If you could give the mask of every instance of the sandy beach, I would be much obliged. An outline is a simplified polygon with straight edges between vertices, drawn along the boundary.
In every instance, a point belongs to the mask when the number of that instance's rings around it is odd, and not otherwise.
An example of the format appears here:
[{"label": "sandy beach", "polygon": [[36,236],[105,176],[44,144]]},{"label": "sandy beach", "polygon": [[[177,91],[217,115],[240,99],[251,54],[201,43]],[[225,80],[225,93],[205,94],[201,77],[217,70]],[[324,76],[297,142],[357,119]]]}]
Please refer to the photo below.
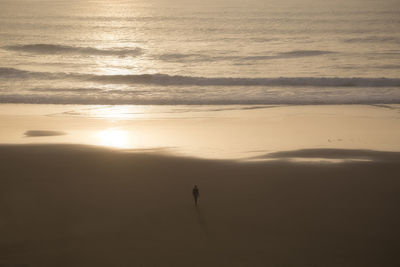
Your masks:
[{"label": "sandy beach", "polygon": [[[82,108],[59,106],[60,112],[45,105],[15,109],[13,105],[3,105],[0,114],[3,125],[0,150],[0,265],[9,266],[398,266],[397,243],[400,236],[398,206],[400,199],[400,155],[398,147],[398,112],[396,107],[356,106],[295,106],[251,109],[213,108],[191,110],[187,113],[158,111],[132,113],[130,107],[110,113],[110,107]],[[130,133],[124,142],[113,142],[115,134],[96,139],[97,134],[111,128]],[[199,207],[195,207],[191,191],[195,183],[200,187]],[[234,130],[241,127],[248,127],[239,136]],[[103,109],[115,116],[100,116]],[[11,110],[19,110],[22,114],[13,114]],[[163,140],[157,129],[163,129]],[[305,131],[313,124],[313,131]],[[81,110],[90,110],[91,116]]]},{"label": "sandy beach", "polygon": [[80,144],[129,150],[156,149],[176,155],[199,158],[214,159],[234,159],[246,160],[269,153],[312,148],[363,149],[381,151],[400,151],[400,105],[312,105],[308,106],[282,105],[266,105],[178,106],[167,106],[53,105],[1,104],[0,109],[0,120],[2,128],[0,132],[0,144]]},{"label": "sandy beach", "polygon": [[[1,221],[0,264],[32,266],[396,266],[400,263],[397,254],[397,243],[400,236],[398,206],[400,199],[400,182],[396,174],[400,171],[400,153],[353,150],[303,150],[266,156],[275,160],[256,162],[240,162],[229,160],[211,160],[176,157],[149,152],[129,153],[109,149],[72,145],[2,145],[0,149],[1,172],[0,205]],[[288,160],[293,154],[297,157],[317,156],[323,158],[334,154],[336,158],[362,157],[366,161],[352,161],[338,164],[315,162],[301,163]],[[194,206],[191,191],[193,184],[198,184],[201,192],[198,208]]]},{"label": "sandy beach", "polygon": [[367,1],[363,0],[330,1],[316,0],[213,0],[193,1],[171,0],[0,0],[0,267],[399,267],[400,213],[400,0]]}]

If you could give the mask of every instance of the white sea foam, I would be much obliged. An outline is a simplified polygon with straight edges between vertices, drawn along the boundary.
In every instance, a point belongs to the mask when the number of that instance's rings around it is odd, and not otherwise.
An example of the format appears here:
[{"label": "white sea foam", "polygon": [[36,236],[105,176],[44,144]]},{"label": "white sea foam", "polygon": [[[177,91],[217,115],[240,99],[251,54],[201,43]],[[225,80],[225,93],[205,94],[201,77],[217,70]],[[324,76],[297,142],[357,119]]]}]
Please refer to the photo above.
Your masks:
[{"label": "white sea foam", "polygon": [[390,95],[375,97],[369,97],[346,94],[346,96],[330,96],[310,94],[304,94],[297,96],[282,97],[281,95],[266,95],[260,94],[258,97],[254,95],[249,97],[243,96],[232,96],[224,95],[216,96],[213,94],[205,94],[197,98],[193,95],[189,93],[181,96],[165,94],[161,96],[146,96],[148,97],[121,94],[115,95],[113,93],[103,94],[94,94],[90,95],[86,94],[31,94],[25,93],[23,94],[2,94],[0,98],[0,103],[18,103],[41,104],[71,104],[94,105],[329,105],[366,104],[370,105],[375,104],[396,104],[400,103],[400,94]]},{"label": "white sea foam", "polygon": [[254,105],[289,104],[303,105],[318,104],[391,104],[400,103],[400,89],[395,87],[387,88],[365,87],[300,87],[283,87],[247,86],[244,91],[242,86],[208,86],[204,87],[192,86],[155,86],[144,85],[123,87],[119,89],[110,89],[102,87],[80,88],[73,87],[59,88],[33,88],[29,90],[0,91],[0,103],[31,103],[54,104],[126,104],[149,105],[231,105],[235,104]]}]

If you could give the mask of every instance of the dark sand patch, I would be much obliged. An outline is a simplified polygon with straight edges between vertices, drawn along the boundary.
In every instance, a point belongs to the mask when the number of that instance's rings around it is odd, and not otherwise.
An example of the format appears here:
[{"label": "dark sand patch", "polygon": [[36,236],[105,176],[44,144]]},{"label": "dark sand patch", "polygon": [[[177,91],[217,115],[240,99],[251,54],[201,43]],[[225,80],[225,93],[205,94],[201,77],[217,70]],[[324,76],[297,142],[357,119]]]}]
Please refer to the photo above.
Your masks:
[{"label": "dark sand patch", "polygon": [[23,134],[27,137],[40,137],[53,136],[57,136],[66,135],[66,133],[64,132],[58,131],[40,130],[31,130],[27,131]]},{"label": "dark sand patch", "polygon": [[281,160],[293,158],[316,159],[329,159],[352,160],[367,160],[371,161],[394,162],[400,162],[400,153],[396,152],[377,151],[371,150],[340,149],[300,149],[302,150],[286,151],[281,151],[279,152],[266,154],[261,156],[255,157],[257,159],[279,159]]},{"label": "dark sand patch", "polygon": [[[398,210],[400,199],[400,162],[382,154],[379,161],[355,162],[343,164],[304,164],[285,161],[243,162],[202,160],[145,153],[121,153],[117,151],[81,146],[53,145],[32,145],[26,146],[8,145],[0,147],[1,176],[0,197],[0,264],[27,264],[34,266],[257,266],[399,266],[398,243],[400,236],[400,216]],[[199,209],[195,208],[190,191],[195,183],[200,187]]]}]

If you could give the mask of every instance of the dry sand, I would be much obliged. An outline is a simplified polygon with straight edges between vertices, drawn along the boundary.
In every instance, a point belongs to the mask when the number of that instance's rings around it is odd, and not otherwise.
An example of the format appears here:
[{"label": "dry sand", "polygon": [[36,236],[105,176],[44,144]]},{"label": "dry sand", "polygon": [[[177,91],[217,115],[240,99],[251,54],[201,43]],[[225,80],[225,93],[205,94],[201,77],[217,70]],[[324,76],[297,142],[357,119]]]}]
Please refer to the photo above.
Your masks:
[{"label": "dry sand", "polygon": [[[206,160],[178,157],[148,152],[133,153],[76,145],[2,145],[0,151],[0,266],[14,266],[21,263],[30,267],[61,266],[286,266],[399,266],[400,217],[399,213],[400,193],[400,154],[395,152],[318,149],[279,153],[267,157],[276,159],[271,161],[241,162],[225,160]],[[292,162],[288,158],[311,157],[324,158],[357,158],[365,160],[338,163],[308,162]],[[194,184],[200,185],[200,207],[194,207],[191,191]]]}]

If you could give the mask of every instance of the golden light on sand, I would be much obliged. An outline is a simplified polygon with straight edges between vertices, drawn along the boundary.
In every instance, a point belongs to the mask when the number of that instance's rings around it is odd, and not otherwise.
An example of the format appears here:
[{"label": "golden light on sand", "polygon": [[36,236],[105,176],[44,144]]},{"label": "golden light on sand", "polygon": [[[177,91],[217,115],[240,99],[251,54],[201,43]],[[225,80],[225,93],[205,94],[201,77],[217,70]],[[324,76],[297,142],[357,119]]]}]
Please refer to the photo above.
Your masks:
[{"label": "golden light on sand", "polygon": [[106,129],[108,130],[101,131],[95,134],[95,138],[96,137],[98,141],[97,143],[102,146],[105,146],[119,148],[128,148],[128,133],[125,131],[114,129]]}]

